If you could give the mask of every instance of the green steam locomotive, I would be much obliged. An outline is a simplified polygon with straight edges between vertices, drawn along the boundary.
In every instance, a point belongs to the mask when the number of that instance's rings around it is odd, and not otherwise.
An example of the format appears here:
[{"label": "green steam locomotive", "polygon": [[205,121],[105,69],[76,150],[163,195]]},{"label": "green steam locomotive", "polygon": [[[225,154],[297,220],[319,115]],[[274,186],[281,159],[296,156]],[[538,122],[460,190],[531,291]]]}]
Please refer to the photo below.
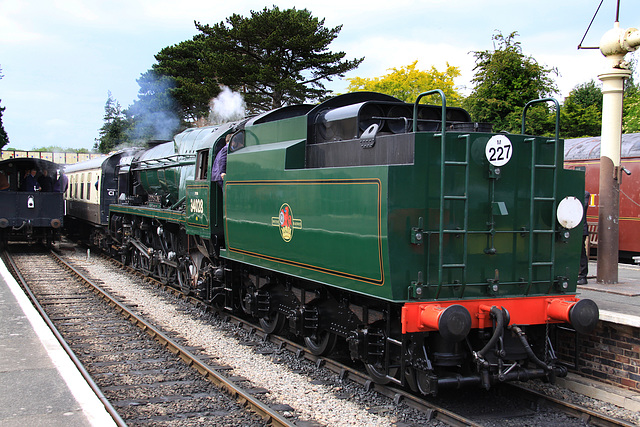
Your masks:
[{"label": "green steam locomotive", "polygon": [[[442,388],[468,386],[488,387],[498,382],[565,375],[567,370],[555,360],[548,331],[557,323],[568,323],[583,334],[595,328],[599,310],[592,301],[576,299],[576,284],[582,238],[584,173],[563,169],[563,141],[557,138],[491,132],[491,125],[473,122],[466,110],[448,106],[441,90],[423,93],[412,105],[383,94],[363,92],[338,96],[318,105],[292,105],[238,122],[189,130],[147,149],[118,152],[86,168],[80,164],[68,170],[71,185],[66,198],[71,205],[65,225],[90,236],[93,243],[129,264],[219,308],[253,316],[267,332],[295,334],[316,355],[330,354],[338,344],[364,365],[375,382],[399,384],[425,394],[435,394]],[[211,169],[217,154],[228,143],[226,173],[222,187],[211,181]],[[77,190],[95,185],[94,200],[83,200]],[[421,104],[422,97],[439,94],[442,106]],[[93,209],[103,215],[86,216]]]}]

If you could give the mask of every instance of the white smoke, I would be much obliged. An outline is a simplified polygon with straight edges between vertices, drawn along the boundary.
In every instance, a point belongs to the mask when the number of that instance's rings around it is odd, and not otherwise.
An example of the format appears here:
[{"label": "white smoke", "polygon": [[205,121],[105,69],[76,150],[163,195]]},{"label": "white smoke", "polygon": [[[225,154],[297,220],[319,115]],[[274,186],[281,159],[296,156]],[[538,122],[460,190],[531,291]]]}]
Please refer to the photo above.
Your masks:
[{"label": "white smoke", "polygon": [[209,106],[210,109],[209,120],[212,124],[220,124],[243,119],[246,113],[246,108],[244,100],[240,93],[234,92],[225,86],[222,86],[222,90],[218,96],[210,101]]}]

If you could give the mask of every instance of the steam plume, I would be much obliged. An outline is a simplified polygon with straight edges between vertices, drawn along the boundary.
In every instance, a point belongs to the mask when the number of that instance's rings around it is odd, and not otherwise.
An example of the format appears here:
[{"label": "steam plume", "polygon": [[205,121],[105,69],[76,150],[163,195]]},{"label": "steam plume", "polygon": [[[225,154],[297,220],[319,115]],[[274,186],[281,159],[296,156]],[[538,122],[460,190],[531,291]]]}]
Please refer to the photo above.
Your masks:
[{"label": "steam plume", "polygon": [[209,107],[210,107],[209,121],[214,124],[219,124],[243,119],[245,116],[245,110],[246,108],[244,100],[241,94],[232,91],[227,87],[223,85],[222,90],[218,96],[210,101]]}]

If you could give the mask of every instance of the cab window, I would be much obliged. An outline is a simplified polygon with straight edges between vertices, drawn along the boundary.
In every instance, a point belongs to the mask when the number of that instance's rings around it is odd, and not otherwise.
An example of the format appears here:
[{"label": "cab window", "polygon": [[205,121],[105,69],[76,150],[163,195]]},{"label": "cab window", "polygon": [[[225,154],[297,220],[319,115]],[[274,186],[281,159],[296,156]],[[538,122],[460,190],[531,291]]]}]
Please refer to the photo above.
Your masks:
[{"label": "cab window", "polygon": [[198,151],[196,159],[196,169],[195,180],[207,180],[208,174],[208,164],[209,150],[205,149]]}]

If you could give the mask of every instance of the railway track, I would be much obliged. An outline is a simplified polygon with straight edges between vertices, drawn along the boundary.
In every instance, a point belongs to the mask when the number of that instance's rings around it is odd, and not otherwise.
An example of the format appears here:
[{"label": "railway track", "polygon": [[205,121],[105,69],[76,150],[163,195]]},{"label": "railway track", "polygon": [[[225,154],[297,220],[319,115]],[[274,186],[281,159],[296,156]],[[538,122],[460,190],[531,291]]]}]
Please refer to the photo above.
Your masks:
[{"label": "railway track", "polygon": [[[318,366],[323,366],[337,374],[342,381],[348,379],[361,385],[366,389],[373,390],[390,399],[396,404],[403,402],[407,405],[429,415],[432,420],[441,421],[449,425],[458,426],[476,426],[485,425],[486,421],[475,415],[471,412],[450,410],[444,405],[439,405],[399,388],[387,385],[375,384],[366,373],[346,364],[334,359],[316,356],[308,352],[303,345],[280,336],[267,334],[257,325],[247,320],[224,312],[224,315],[239,328],[245,330],[255,343],[269,340],[279,348],[288,350],[300,358],[304,358]],[[500,395],[508,395],[512,398],[517,398],[522,402],[529,402],[523,410],[517,413],[510,409],[511,416],[523,417],[530,413],[535,413],[529,408],[539,408],[543,406],[566,414],[574,420],[567,424],[605,426],[633,426],[637,424],[615,418],[582,406],[548,396],[520,384],[506,383],[500,391]],[[144,277],[156,286],[174,294],[204,309],[211,309],[197,299],[186,295],[177,289],[145,276],[139,272],[123,265],[118,261],[105,257],[109,261],[121,268],[125,268],[137,275]]]},{"label": "railway track", "polygon": [[[415,396],[398,388],[374,384],[366,374],[336,360],[318,357],[306,352],[304,348],[297,343],[282,337],[265,334],[259,327],[244,320],[225,313],[223,315],[233,327],[237,328],[239,334],[243,334],[246,345],[257,346],[266,342],[270,342],[280,350],[287,350],[297,358],[306,359],[318,367],[323,366],[337,374],[341,381],[349,380],[362,385],[365,390],[375,390],[382,395],[387,396],[396,406],[401,402],[422,412],[435,424],[443,423],[456,426],[463,425],[475,426],[480,425],[503,425],[495,422],[495,417],[488,421],[474,413],[447,409],[439,404]],[[174,354],[187,363],[197,365],[202,364],[207,366],[207,356],[198,356],[198,349],[185,348],[160,331],[154,332],[153,326],[144,324],[137,319],[138,315],[116,308],[129,318],[128,324],[135,323],[141,325],[149,335],[153,335]],[[111,399],[115,396],[114,405],[118,410],[157,405],[157,400],[150,399],[144,400],[139,400],[123,398],[124,393],[133,391],[140,388],[137,384],[129,384],[124,386],[112,385],[103,386],[106,395]],[[590,424],[595,425],[634,425],[612,419],[595,412],[574,407],[569,411],[578,425]],[[56,296],[45,292],[46,306],[58,306],[63,301],[80,304],[86,310],[86,306],[82,303],[84,296],[80,298],[77,291],[72,291],[70,296],[62,297]],[[91,324],[90,328],[80,328],[90,336],[101,332],[107,337],[113,339],[124,334],[118,329],[96,326]],[[96,370],[99,374],[95,380],[101,381],[100,375],[109,379],[117,375],[110,374],[109,370],[118,365],[116,361],[104,360],[98,363]],[[161,287],[186,300],[191,300],[199,309],[204,307],[201,302],[184,296],[177,290],[146,278],[156,287]],[[150,421],[142,421],[138,419],[129,423],[136,424],[147,422],[167,422],[171,419],[179,419],[181,415],[175,414],[153,418],[142,418]],[[534,402],[536,406],[547,405],[545,396],[539,395],[522,399]],[[199,413],[187,413],[182,416],[189,417],[192,421],[203,414]],[[127,342],[142,332],[127,332]],[[77,323],[62,315],[62,323]],[[535,413],[527,408],[519,413],[520,418],[525,413]],[[209,378],[210,374],[203,372],[201,366],[196,369],[205,376]],[[218,385],[226,389],[230,387],[224,381]],[[141,369],[128,371],[137,376],[139,371],[146,371]],[[49,282],[56,282],[51,279],[53,273],[46,273]],[[39,270],[43,271],[43,262],[37,261]],[[117,307],[124,304],[109,302],[111,306]],[[284,422],[294,422],[291,418],[287,419],[282,418]],[[558,405],[565,403],[561,401],[552,403]],[[240,398],[240,402],[245,402],[245,398]],[[168,400],[179,399],[174,396]],[[250,422],[256,422],[255,416]],[[220,373],[220,377],[224,378],[224,374]],[[148,362],[150,357],[144,357]],[[198,396],[196,392],[191,396]],[[259,425],[257,424],[246,424],[242,425]],[[145,369],[150,372],[154,369]],[[571,422],[564,425],[573,425]],[[222,424],[214,422],[217,426]]]},{"label": "railway track", "polygon": [[41,312],[45,314],[85,368],[107,401],[106,406],[119,425],[200,425],[257,426],[268,425],[289,426],[294,425],[276,410],[267,406],[254,397],[256,390],[246,390],[237,382],[231,381],[219,372],[226,367],[212,365],[194,355],[191,350],[176,342],[123,304],[53,253],[3,254],[6,261]]}]

